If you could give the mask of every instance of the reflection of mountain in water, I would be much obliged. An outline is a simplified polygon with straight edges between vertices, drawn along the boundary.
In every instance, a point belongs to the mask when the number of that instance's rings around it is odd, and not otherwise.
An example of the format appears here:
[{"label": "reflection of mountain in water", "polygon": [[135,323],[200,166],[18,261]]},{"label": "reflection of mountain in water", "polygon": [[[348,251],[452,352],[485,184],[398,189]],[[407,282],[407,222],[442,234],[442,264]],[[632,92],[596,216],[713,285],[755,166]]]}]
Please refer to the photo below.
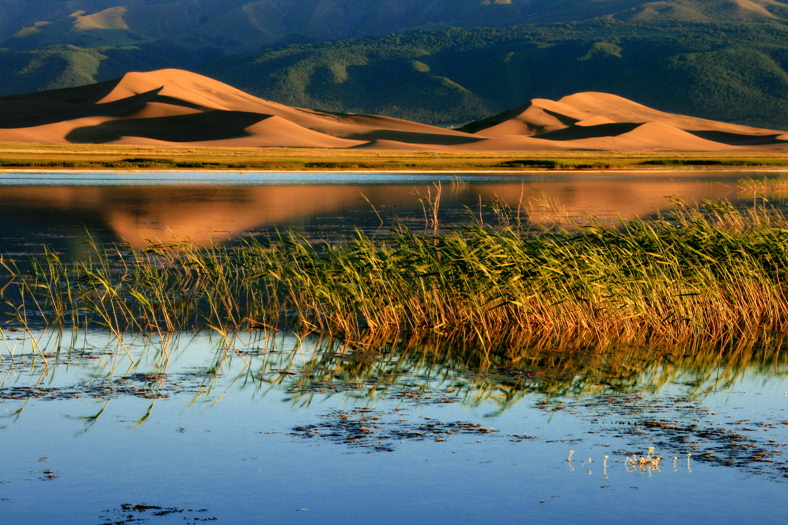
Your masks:
[{"label": "reflection of mountain in water", "polygon": [[[380,226],[379,215],[388,222],[396,218],[424,219],[422,203],[430,189],[435,196],[435,187],[425,185],[302,185],[220,186],[20,186],[0,188],[0,203],[6,251],[13,237],[28,242],[37,237],[66,236],[85,233],[85,229],[101,236],[105,231],[139,248],[148,240],[158,242],[190,241],[200,246],[232,239],[244,233],[270,229],[297,229],[321,237],[334,237],[352,233],[356,228],[374,230]],[[734,178],[671,178],[666,176],[618,177],[614,180],[596,177],[559,177],[548,181],[502,181],[480,184],[445,184],[442,189],[440,207],[444,223],[469,220],[471,210],[479,210],[480,204],[501,200],[513,209],[520,209],[534,224],[583,220],[591,216],[614,219],[648,215],[672,205],[669,196],[692,202],[708,199],[732,199],[737,196]]]}]

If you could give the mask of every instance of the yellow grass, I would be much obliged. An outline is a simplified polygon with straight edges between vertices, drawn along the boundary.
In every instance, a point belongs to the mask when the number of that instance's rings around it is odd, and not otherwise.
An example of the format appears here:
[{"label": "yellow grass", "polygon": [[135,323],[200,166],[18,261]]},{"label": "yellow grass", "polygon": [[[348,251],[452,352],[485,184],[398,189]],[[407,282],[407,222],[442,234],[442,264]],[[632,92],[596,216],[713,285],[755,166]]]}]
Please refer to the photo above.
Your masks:
[{"label": "yellow grass", "polygon": [[[0,143],[0,170],[35,169],[68,169],[199,170],[213,169],[323,171],[479,171],[488,170],[517,172],[545,169],[679,169],[757,167],[788,169],[788,152],[712,152],[624,153],[591,151],[585,152],[451,151],[402,151],[337,149],[174,147],[107,145],[79,145]],[[553,164],[552,168],[539,167],[542,160]]]}]

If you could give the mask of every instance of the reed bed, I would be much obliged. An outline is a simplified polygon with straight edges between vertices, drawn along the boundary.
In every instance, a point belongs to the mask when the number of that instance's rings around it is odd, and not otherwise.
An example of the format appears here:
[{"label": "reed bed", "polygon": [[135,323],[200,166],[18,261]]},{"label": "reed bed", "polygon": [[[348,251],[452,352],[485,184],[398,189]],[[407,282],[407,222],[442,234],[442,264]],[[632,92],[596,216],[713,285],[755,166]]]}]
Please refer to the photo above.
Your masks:
[{"label": "reed bed", "polygon": [[729,344],[733,340],[770,338],[788,332],[788,223],[783,213],[757,200],[745,210],[720,201],[699,206],[681,205],[666,215],[623,223],[617,227],[591,225],[574,232],[557,227],[537,230],[509,210],[500,210],[500,221],[493,226],[475,222],[461,228],[441,229],[437,223],[422,232],[398,224],[385,238],[374,239],[359,233],[352,241],[339,244],[315,244],[292,234],[270,240],[248,239],[239,245],[200,249],[187,244],[172,246],[154,245],[138,252],[122,246],[92,246],[92,257],[68,264],[52,251],[27,263],[0,260],[8,276],[2,290],[6,306],[6,322],[19,327],[43,326],[60,328],[103,325],[119,338],[126,332],[166,332],[209,328],[227,337],[243,329],[284,329],[358,342],[437,337],[457,341],[472,341],[485,355],[513,353],[527,341],[580,341],[598,345],[708,342]]}]

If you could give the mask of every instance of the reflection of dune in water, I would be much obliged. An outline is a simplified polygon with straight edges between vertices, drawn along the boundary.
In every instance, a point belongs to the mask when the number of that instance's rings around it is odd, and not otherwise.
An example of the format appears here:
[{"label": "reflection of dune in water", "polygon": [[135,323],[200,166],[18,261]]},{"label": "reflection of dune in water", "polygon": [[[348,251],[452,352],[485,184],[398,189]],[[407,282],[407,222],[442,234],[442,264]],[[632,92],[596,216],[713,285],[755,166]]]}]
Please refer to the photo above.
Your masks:
[{"label": "reflection of dune in water", "polygon": [[692,203],[704,200],[716,200],[735,199],[738,194],[735,184],[707,181],[648,180],[622,179],[618,180],[550,181],[529,183],[521,185],[505,184],[492,184],[483,186],[480,193],[484,200],[500,199],[515,210],[518,204],[533,224],[544,224],[585,223],[589,218],[596,217],[610,219],[630,219],[652,215],[656,212],[673,207],[672,198]]},{"label": "reflection of dune in water", "polygon": [[[365,212],[372,218],[375,213],[370,203],[390,214],[402,213],[421,214],[419,195],[426,196],[427,186],[393,185],[268,185],[264,186],[226,186],[62,187],[20,187],[0,189],[0,203],[20,209],[59,209],[71,215],[98,217],[119,237],[137,248],[144,247],[147,241],[171,243],[189,241],[201,246],[232,239],[247,231],[267,227],[286,228],[318,216],[330,216],[355,211]],[[533,223],[582,222],[593,216],[615,219],[649,215],[672,205],[667,195],[691,202],[707,199],[735,199],[738,193],[734,184],[709,181],[638,180],[621,178],[614,180],[567,180],[461,185],[444,188],[441,209],[477,208],[480,200],[485,203],[500,199],[513,209],[520,207]],[[338,218],[337,229],[352,230],[357,224],[342,224]]]},{"label": "reflection of dune in water", "polygon": [[175,187],[157,186],[135,187],[34,187],[0,189],[0,204],[4,202],[17,208],[26,207],[32,209],[57,208],[76,216],[98,215],[117,236],[137,248],[145,247],[147,241],[168,243],[187,241],[202,246],[235,238],[245,231],[268,226],[287,226],[320,214],[329,215],[350,209],[372,209],[365,197],[371,202],[398,205],[419,204],[414,188],[410,186],[306,185],[272,186],[236,186]]},{"label": "reflection of dune in water", "polygon": [[107,223],[119,236],[136,247],[144,244],[144,240],[169,242],[188,241],[200,246],[232,239],[247,231],[266,226],[284,226],[304,220],[319,214],[330,214],[351,208],[370,207],[363,199],[364,194],[373,201],[385,199],[390,202],[405,203],[414,201],[413,190],[405,186],[389,188],[382,195],[377,187],[361,188],[357,186],[259,186],[257,187],[206,189],[193,195],[193,200],[152,199],[148,201],[142,211],[126,209],[115,210],[107,214]]}]

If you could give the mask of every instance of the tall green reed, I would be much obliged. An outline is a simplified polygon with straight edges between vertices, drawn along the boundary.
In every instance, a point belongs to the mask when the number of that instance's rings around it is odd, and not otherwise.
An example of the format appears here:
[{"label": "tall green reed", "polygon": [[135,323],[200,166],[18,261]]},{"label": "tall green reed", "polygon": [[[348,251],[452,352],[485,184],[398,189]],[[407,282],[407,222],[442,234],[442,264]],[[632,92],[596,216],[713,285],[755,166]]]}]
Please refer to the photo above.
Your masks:
[{"label": "tall green reed", "polygon": [[120,339],[125,331],[159,332],[210,328],[229,341],[240,330],[274,328],[321,334],[355,342],[437,336],[460,341],[475,341],[487,356],[520,347],[523,341],[551,339],[635,343],[705,341],[718,342],[788,333],[786,278],[788,255],[788,224],[783,214],[761,202],[748,209],[738,209],[728,203],[681,204],[665,215],[629,221],[615,227],[593,224],[577,229],[556,228],[535,230],[515,212],[499,209],[501,221],[494,225],[477,222],[445,230],[437,224],[437,199],[428,210],[429,228],[420,232],[399,224],[383,239],[373,239],[359,232],[350,242],[319,245],[289,233],[267,241],[248,239],[235,246],[151,245],[145,250],[91,244],[92,258],[68,264],[52,251],[32,260],[27,271],[5,260],[7,321],[22,326],[104,326]]}]

